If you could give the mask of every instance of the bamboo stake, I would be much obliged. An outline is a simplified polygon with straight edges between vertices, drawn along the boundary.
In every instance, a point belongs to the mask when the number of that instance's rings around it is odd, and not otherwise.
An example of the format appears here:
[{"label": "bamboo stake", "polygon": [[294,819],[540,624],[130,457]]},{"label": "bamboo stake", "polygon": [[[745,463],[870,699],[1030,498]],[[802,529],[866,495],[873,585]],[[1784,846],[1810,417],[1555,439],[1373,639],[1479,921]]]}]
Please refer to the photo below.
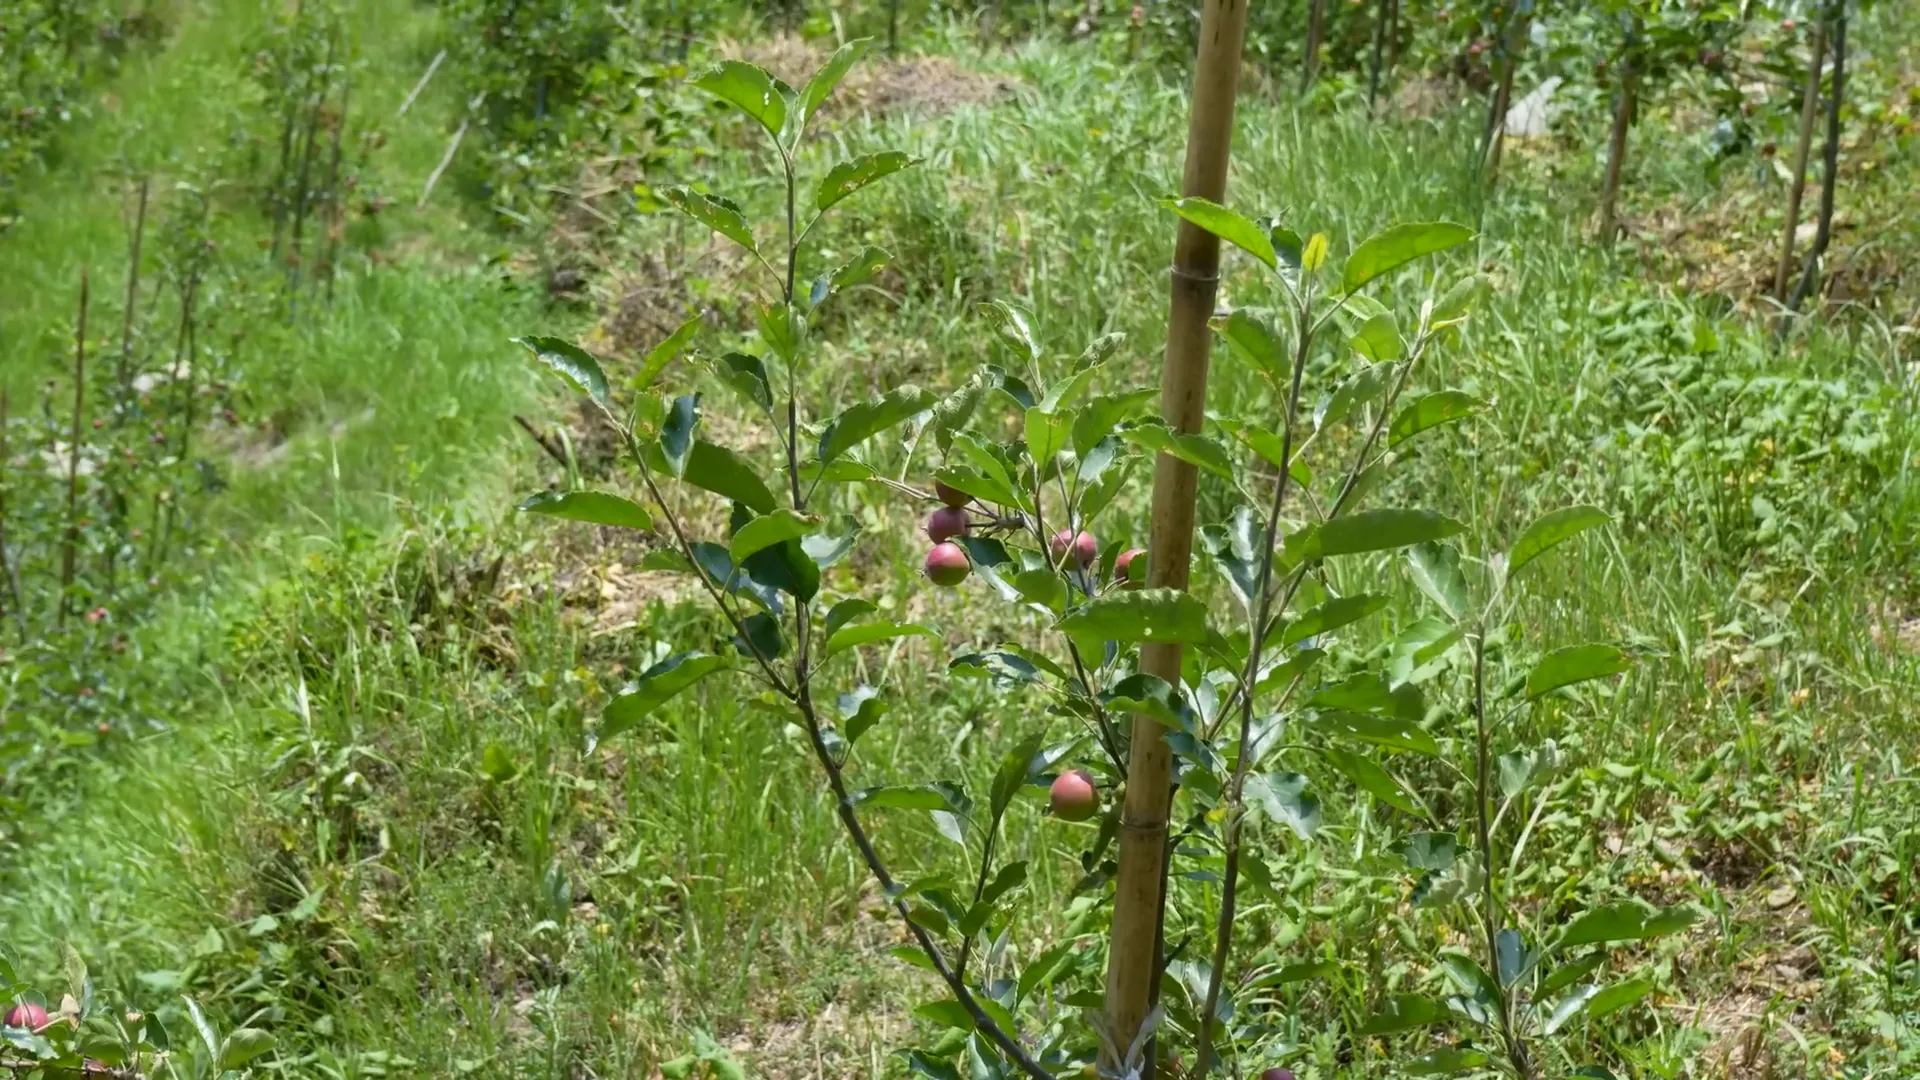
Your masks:
[{"label": "bamboo stake", "polygon": [[447,55],[447,49],[439,50],[426,70],[408,94],[396,112],[396,118],[404,117],[420,94],[424,90]]},{"label": "bamboo stake", "polygon": [[137,311],[137,293],[141,253],[150,187],[150,178],[142,178],[140,185],[136,223],[131,242],[120,358],[116,375],[120,393],[124,396],[128,391],[131,377],[132,333]]},{"label": "bamboo stake", "polygon": [[[1158,941],[1164,896],[1162,872],[1171,797],[1171,751],[1159,721],[1145,715],[1133,719],[1129,769],[1119,840],[1118,867],[1106,999],[1109,1057],[1125,1054],[1141,1033],[1159,968]],[[1171,278],[1168,341],[1163,363],[1161,416],[1178,432],[1197,432],[1202,425],[1220,257],[1219,238],[1183,220],[1179,225]],[[1245,0],[1207,0],[1202,11],[1182,193],[1224,202],[1247,11]],[[1192,551],[1197,469],[1163,453],[1156,462],[1150,541],[1149,586],[1186,588]],[[1150,642],[1141,649],[1141,669],[1177,684],[1180,677],[1180,646]],[[1141,1080],[1152,1080],[1155,1059],[1150,1044],[1139,1067]],[[1128,1063],[1109,1059],[1109,1068],[1123,1069]]]},{"label": "bamboo stake", "polygon": [[1781,251],[1777,266],[1773,291],[1776,298],[1783,303],[1786,299],[1800,210],[1804,192],[1813,134],[1819,111],[1821,82],[1826,42],[1827,20],[1816,19],[1807,79],[1804,87],[1802,109],[1784,226]]},{"label": "bamboo stake", "polygon": [[84,441],[84,416],[86,321],[90,288],[88,271],[83,267],[80,287],[74,367],[75,384],[71,434],[68,451],[67,502],[66,512],[67,528],[62,547],[61,588],[56,620],[57,627],[64,627],[70,607],[70,591],[75,577],[79,528],[78,517],[78,468]]},{"label": "bamboo stake", "polygon": [[[1844,0],[1838,0],[1833,14],[1832,45],[1832,87],[1828,105],[1825,143],[1823,149],[1823,184],[1816,236],[1804,264],[1802,276],[1787,304],[1788,310],[1797,310],[1814,287],[1820,264],[1830,242],[1835,199],[1838,183],[1838,153],[1841,134],[1841,112],[1844,99],[1847,21]],[[1783,320],[1781,330],[1787,326]]]}]

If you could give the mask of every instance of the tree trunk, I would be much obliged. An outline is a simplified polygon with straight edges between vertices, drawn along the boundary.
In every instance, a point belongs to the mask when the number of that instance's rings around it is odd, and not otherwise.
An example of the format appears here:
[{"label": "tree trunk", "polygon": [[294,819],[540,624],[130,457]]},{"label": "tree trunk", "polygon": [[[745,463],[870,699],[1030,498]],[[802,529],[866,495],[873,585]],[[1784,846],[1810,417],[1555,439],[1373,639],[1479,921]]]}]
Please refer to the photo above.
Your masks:
[{"label": "tree trunk", "polygon": [[150,178],[142,178],[140,185],[136,221],[131,241],[121,348],[116,379],[119,391],[124,396],[130,391],[132,334],[137,312],[137,296],[141,251],[150,190]]},{"label": "tree trunk", "polygon": [[897,54],[897,45],[899,0],[888,0],[888,28],[887,47],[889,57]]},{"label": "tree trunk", "polygon": [[[1149,716],[1135,716],[1120,838],[1106,1001],[1110,1057],[1127,1054],[1146,1017],[1159,968],[1158,935],[1164,898],[1162,873],[1171,797],[1171,753],[1161,724]],[[1183,220],[1179,225],[1171,279],[1170,320],[1162,376],[1162,417],[1176,431],[1197,433],[1202,425],[1220,257],[1219,238]],[[1247,11],[1246,0],[1207,0],[1202,10],[1182,192],[1224,202]],[[1197,480],[1196,467],[1164,454],[1157,457],[1151,519],[1149,585],[1186,588],[1191,555]],[[1181,653],[1179,645],[1150,642],[1141,649],[1141,669],[1178,685]],[[1155,1060],[1148,1045],[1139,1076],[1152,1080]],[[1119,1070],[1126,1063],[1109,1059],[1108,1066]]]},{"label": "tree trunk", "polygon": [[1379,0],[1377,8],[1373,35],[1371,64],[1368,95],[1369,111],[1370,116],[1375,110],[1382,76],[1384,42],[1387,35],[1392,0]]},{"label": "tree trunk", "polygon": [[1638,75],[1636,61],[1630,55],[1623,64],[1622,83],[1611,132],[1608,159],[1603,185],[1599,237],[1602,243],[1611,244],[1615,238],[1617,230],[1617,199],[1627,146],[1628,130],[1635,107]]},{"label": "tree trunk", "polygon": [[1312,87],[1317,77],[1322,40],[1324,32],[1325,10],[1325,0],[1309,0],[1309,22],[1302,67],[1302,92]]},{"label": "tree trunk", "polygon": [[1796,310],[1813,289],[1820,265],[1831,239],[1831,230],[1838,179],[1838,155],[1841,132],[1841,113],[1844,97],[1847,18],[1843,0],[1834,5],[1832,36],[1832,86],[1828,103],[1826,136],[1823,151],[1823,184],[1816,236],[1805,263],[1801,279],[1787,305],[1790,310]]},{"label": "tree trunk", "polygon": [[1514,22],[1503,35],[1499,47],[1499,76],[1495,92],[1491,100],[1482,153],[1486,173],[1489,183],[1496,181],[1503,150],[1505,122],[1511,105],[1512,91],[1519,52],[1527,39],[1529,20],[1525,13],[1514,15]]},{"label": "tree trunk", "polygon": [[1787,205],[1780,257],[1777,265],[1773,292],[1777,300],[1785,302],[1814,129],[1819,111],[1821,78],[1825,51],[1827,23],[1823,18],[1816,21],[1808,74],[1803,93],[1802,110]]},{"label": "tree trunk", "polygon": [[61,585],[56,624],[64,627],[68,615],[71,599],[71,588],[75,580],[79,534],[78,495],[79,464],[84,445],[86,326],[89,296],[89,275],[84,267],[81,278],[75,344],[74,375],[75,382],[71,434],[68,448],[66,530],[62,548]]}]

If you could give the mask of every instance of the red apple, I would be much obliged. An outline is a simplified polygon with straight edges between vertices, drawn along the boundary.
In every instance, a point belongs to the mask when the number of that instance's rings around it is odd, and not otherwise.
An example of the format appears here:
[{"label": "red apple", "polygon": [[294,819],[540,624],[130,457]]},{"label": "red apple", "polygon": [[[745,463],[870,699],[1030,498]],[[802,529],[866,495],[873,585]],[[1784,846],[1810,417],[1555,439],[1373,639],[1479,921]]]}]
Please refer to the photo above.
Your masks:
[{"label": "red apple", "polygon": [[964,507],[972,501],[972,496],[937,480],[935,486],[935,493],[939,500],[948,507],[959,508]]},{"label": "red apple", "polygon": [[1091,775],[1084,770],[1064,771],[1052,784],[1050,790],[1050,801],[1053,814],[1063,820],[1075,822],[1084,821],[1096,815],[1099,810],[1099,797]]},{"label": "red apple", "polygon": [[941,542],[934,545],[925,558],[924,572],[927,578],[937,586],[952,587],[963,581],[970,574],[970,561],[962,548],[950,542]]},{"label": "red apple", "polygon": [[48,1025],[49,1015],[42,1005],[24,1002],[16,1005],[4,1015],[5,1026],[27,1029],[36,1032]]},{"label": "red apple", "polygon": [[[1145,549],[1130,549],[1121,553],[1117,558],[1114,565],[1114,580],[1123,583],[1124,588],[1138,588],[1143,584],[1146,578],[1148,563],[1142,556],[1146,555]],[[1138,569],[1137,575],[1135,571],[1136,565]]]},{"label": "red apple", "polygon": [[924,530],[929,539],[937,543],[945,541],[957,535],[963,535],[971,531],[965,510],[951,506],[943,506],[932,513],[925,523]]},{"label": "red apple", "polygon": [[1069,530],[1063,529],[1053,536],[1049,545],[1056,563],[1067,554],[1070,546],[1072,560],[1083,568],[1092,564],[1098,556],[1097,544],[1094,537],[1088,532],[1082,531],[1076,534]]},{"label": "red apple", "polygon": [[1261,1075],[1261,1080],[1295,1080],[1295,1075],[1290,1069],[1283,1067],[1276,1067],[1265,1070]]}]

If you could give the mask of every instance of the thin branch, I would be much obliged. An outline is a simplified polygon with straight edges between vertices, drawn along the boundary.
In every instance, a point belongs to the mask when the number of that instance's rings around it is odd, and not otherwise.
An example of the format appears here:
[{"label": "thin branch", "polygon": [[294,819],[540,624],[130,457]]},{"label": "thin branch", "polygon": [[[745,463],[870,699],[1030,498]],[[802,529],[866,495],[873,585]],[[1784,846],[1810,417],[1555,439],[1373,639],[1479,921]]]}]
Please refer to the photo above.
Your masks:
[{"label": "thin branch", "polygon": [[425,88],[447,56],[447,50],[442,48],[435,56],[425,71],[402,102],[395,114],[396,118],[404,117],[419,96]]}]

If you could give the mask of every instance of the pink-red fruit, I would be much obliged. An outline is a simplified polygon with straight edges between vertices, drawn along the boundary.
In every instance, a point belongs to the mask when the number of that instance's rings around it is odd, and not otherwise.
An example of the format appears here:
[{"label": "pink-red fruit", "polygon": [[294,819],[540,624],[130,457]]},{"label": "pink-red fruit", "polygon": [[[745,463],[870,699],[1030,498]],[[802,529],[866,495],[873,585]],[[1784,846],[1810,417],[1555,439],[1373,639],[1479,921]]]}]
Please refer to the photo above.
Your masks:
[{"label": "pink-red fruit", "polygon": [[1276,1067],[1264,1071],[1261,1075],[1261,1080],[1296,1080],[1295,1075],[1290,1069],[1283,1067]]},{"label": "pink-red fruit", "polygon": [[1098,556],[1097,544],[1094,537],[1088,532],[1082,531],[1076,534],[1069,530],[1063,529],[1053,536],[1049,545],[1056,563],[1067,554],[1070,545],[1072,560],[1083,568],[1092,564]]},{"label": "pink-red fruit", "polygon": [[1114,567],[1114,579],[1127,588],[1138,588],[1146,581],[1148,565],[1143,556],[1147,555],[1144,549],[1130,549],[1118,555]]},{"label": "pink-red fruit", "polygon": [[924,566],[926,577],[937,586],[949,587],[957,585],[970,574],[970,561],[962,548],[950,542],[936,543],[927,555]]},{"label": "pink-red fruit", "polygon": [[1075,769],[1063,773],[1051,784],[1050,795],[1052,813],[1063,820],[1075,822],[1084,821],[1094,816],[1099,810],[1099,797],[1091,775],[1084,770]]},{"label": "pink-red fruit", "polygon": [[965,510],[950,506],[943,506],[932,513],[925,523],[924,530],[929,539],[937,543],[948,540],[954,536],[963,535],[971,530]]},{"label": "pink-red fruit", "polygon": [[4,1021],[6,1026],[37,1031],[47,1026],[50,1017],[43,1006],[33,1003],[22,1003],[15,1006],[5,1014]]},{"label": "pink-red fruit", "polygon": [[936,480],[935,487],[935,493],[938,498],[945,506],[955,508],[963,508],[973,500],[971,495]]}]

